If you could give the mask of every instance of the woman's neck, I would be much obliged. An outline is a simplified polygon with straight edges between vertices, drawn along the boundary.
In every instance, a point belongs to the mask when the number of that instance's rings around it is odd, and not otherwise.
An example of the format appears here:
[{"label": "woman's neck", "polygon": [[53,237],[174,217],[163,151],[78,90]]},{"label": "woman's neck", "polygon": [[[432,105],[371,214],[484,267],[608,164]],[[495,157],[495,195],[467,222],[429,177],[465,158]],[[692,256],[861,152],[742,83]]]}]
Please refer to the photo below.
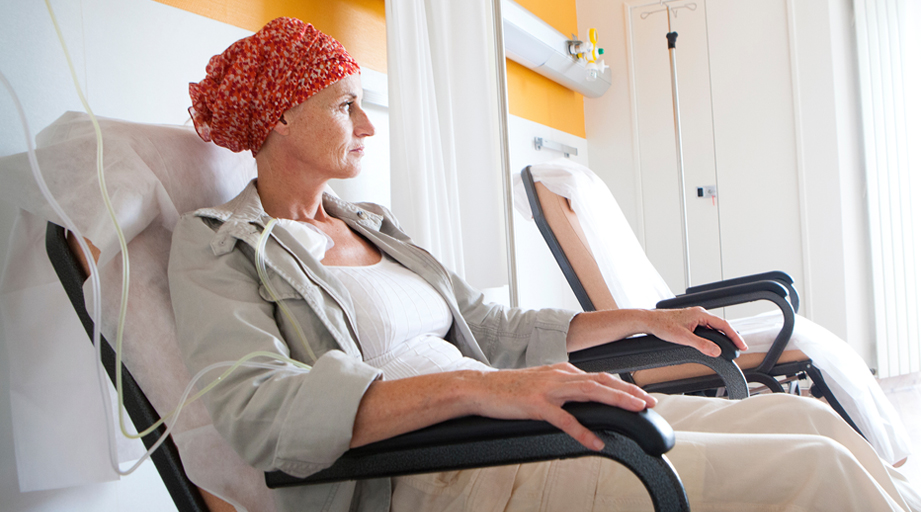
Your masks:
[{"label": "woman's neck", "polygon": [[257,157],[258,176],[256,186],[264,209],[271,217],[304,221],[309,220],[324,222],[328,219],[322,203],[322,197],[326,184],[326,180],[310,180],[311,172],[304,170],[295,170],[276,161],[267,159],[261,160]]}]

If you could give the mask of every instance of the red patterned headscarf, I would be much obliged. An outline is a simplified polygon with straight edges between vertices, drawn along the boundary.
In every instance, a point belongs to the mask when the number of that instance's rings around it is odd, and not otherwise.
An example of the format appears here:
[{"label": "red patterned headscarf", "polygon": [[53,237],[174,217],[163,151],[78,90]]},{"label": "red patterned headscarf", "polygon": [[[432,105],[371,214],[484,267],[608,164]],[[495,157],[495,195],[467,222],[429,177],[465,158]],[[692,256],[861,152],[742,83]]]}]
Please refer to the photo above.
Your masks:
[{"label": "red patterned headscarf", "polygon": [[257,33],[234,43],[222,53],[211,58],[206,68],[206,77],[199,83],[190,83],[189,88],[192,104],[189,110],[196,129],[201,138],[236,152],[251,150],[254,156],[285,111],[305,101],[313,95],[346,76],[360,72],[359,66],[339,42],[308,24],[293,18],[278,18],[268,23]]}]

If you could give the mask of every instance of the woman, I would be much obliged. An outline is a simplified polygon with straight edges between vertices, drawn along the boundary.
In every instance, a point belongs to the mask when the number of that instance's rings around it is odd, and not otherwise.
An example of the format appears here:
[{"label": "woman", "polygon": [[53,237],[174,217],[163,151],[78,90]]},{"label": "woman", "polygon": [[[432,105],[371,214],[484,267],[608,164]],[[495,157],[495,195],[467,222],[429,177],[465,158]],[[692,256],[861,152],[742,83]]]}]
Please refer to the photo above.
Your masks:
[{"label": "woman", "polygon": [[[693,509],[777,510],[918,510],[903,477],[880,462],[870,447],[833,413],[817,402],[777,394],[738,402],[650,395],[607,374],[586,374],[565,363],[567,352],[645,332],[716,355],[717,347],[691,333],[700,324],[723,331],[743,350],[746,344],[724,322],[700,309],[669,311],[626,310],[576,314],[559,310],[524,311],[483,303],[483,297],[409,240],[390,213],[378,205],[354,205],[322,193],[328,180],[354,177],[360,172],[364,139],[375,132],[362,108],[359,66],[336,41],[297,20],[280,18],[211,59],[203,82],[190,85],[193,119],[200,136],[235,151],[251,150],[257,158],[258,178],[230,203],[184,216],[175,230],[170,261],[170,285],[184,358],[193,373],[216,361],[234,360],[257,350],[273,351],[310,364],[313,368],[238,369],[205,397],[216,427],[247,462],[260,469],[305,476],[329,466],[346,450],[463,415],[548,420],[589,448],[600,449],[600,440],[560,408],[566,401],[597,401],[635,411],[654,406],[679,431],[678,444],[669,455],[684,480]],[[393,510],[592,509],[613,503],[629,509],[645,506],[646,492],[618,466],[596,457],[576,460],[276,490],[280,510]],[[263,257],[268,271],[263,283],[254,262]],[[264,249],[257,253],[261,236],[276,221]]]}]

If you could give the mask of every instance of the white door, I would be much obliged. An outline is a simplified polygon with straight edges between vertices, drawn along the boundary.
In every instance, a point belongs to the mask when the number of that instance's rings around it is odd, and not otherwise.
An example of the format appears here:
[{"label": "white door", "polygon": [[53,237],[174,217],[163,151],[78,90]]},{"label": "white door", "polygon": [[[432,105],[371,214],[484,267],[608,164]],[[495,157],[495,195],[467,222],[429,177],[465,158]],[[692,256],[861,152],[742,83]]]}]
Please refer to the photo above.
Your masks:
[{"label": "white door", "polygon": [[[771,270],[784,270],[798,280],[803,277],[794,110],[786,4],[784,0],[742,2],[735,0],[697,0],[697,10],[681,9],[671,26],[679,35],[677,42],[678,82],[684,150],[691,262],[691,285]],[[640,16],[648,8],[630,7],[628,18],[636,108],[636,134],[639,138],[638,177],[641,181],[646,247],[649,257],[674,291],[680,292],[683,283],[682,254],[677,192],[678,183],[668,55],[665,41],[666,21],[664,12]],[[696,197],[697,186],[716,185],[716,199]],[[754,312],[744,308],[731,316]]]}]

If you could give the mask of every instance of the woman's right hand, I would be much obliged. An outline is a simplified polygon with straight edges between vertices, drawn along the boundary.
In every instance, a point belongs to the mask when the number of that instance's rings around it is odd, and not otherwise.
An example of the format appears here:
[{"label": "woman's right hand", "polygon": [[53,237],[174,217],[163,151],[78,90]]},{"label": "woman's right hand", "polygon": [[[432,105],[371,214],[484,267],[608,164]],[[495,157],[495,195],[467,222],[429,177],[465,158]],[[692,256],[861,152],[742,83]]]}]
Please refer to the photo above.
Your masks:
[{"label": "woman's right hand", "polygon": [[505,370],[481,372],[477,375],[466,376],[471,403],[471,414],[501,419],[529,419],[546,421],[563,431],[588,448],[597,451],[603,448],[603,442],[590,430],[579,423],[576,418],[561,407],[567,402],[597,402],[636,412],[655,405],[656,399],[636,386],[620,380],[608,373],[587,373],[568,363],[558,363],[553,365],[516,370]]}]

